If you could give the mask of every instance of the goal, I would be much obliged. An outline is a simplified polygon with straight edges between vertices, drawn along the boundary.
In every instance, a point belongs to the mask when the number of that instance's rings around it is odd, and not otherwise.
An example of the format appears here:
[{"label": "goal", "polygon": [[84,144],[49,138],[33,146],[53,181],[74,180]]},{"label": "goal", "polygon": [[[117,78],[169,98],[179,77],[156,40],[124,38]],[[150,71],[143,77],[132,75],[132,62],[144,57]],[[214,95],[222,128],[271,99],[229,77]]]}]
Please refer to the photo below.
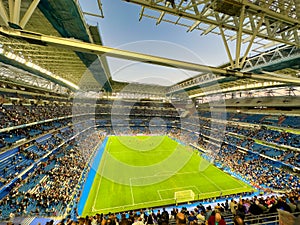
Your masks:
[{"label": "goal", "polygon": [[179,191],[175,192],[175,199],[176,203],[186,202],[193,201],[195,199],[195,195],[193,191],[191,190],[185,190],[183,191]]}]

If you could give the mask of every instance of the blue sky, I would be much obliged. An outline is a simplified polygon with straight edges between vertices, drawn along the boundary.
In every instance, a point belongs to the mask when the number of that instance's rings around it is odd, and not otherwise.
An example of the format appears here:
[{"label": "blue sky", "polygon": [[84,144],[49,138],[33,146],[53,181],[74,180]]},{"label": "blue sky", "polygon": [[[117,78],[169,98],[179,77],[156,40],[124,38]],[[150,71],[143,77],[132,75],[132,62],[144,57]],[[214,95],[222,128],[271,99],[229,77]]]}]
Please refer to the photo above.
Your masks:
[{"label": "blue sky", "polygon": [[[140,6],[120,0],[102,0],[103,9],[104,15],[104,19],[88,16],[86,16],[87,23],[93,25],[98,24],[103,43],[106,46],[149,54],[212,66],[217,66],[229,61],[222,42],[221,37],[211,34],[204,36],[200,36],[200,33],[196,31],[187,33],[185,28],[163,22],[157,26],[155,20],[144,18],[139,22]],[[151,83],[163,85],[170,85],[198,74],[194,72],[168,68],[123,60],[108,58],[111,73],[114,80],[139,82],[144,83]],[[95,13],[99,13],[97,5],[97,0],[79,0],[83,11]],[[232,47],[234,43],[229,43]]]}]

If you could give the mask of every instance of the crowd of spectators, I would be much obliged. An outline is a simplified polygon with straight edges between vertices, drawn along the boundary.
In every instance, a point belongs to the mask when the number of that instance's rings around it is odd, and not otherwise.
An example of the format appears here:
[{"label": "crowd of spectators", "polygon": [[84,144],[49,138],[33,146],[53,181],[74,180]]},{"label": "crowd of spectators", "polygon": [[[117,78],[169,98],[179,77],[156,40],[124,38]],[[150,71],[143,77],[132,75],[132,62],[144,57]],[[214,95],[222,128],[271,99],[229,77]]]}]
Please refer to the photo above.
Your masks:
[{"label": "crowd of spectators", "polygon": [[300,128],[299,116],[293,115],[287,115],[281,114],[277,115],[266,114],[264,112],[258,113],[243,113],[220,111],[221,112],[213,111],[201,111],[201,108],[199,107],[199,111],[198,113],[201,118],[209,118],[207,119],[213,118],[217,120],[225,120],[235,122],[239,122],[253,124],[270,126],[277,127],[289,128],[298,129]]},{"label": "crowd of spectators", "polygon": [[[12,144],[11,154],[6,158],[2,158],[2,163],[0,167],[1,186],[8,183],[16,176],[30,165],[35,161],[39,159],[51,151],[64,141],[71,137],[73,134],[73,129],[69,127],[66,127],[61,130],[58,130],[59,126],[55,126],[55,128],[46,132],[41,132],[35,133],[36,135],[29,138],[25,141],[14,146]],[[64,126],[68,124],[69,120],[65,121],[61,121],[60,126]],[[23,129],[27,131],[33,129],[32,127]],[[51,121],[49,126],[47,126],[51,128]],[[36,139],[38,137],[41,139]],[[18,132],[14,130],[12,131]]]},{"label": "crowd of spectators", "polygon": [[300,135],[287,132],[283,130],[275,130],[262,126],[252,128],[248,127],[244,127],[236,125],[227,125],[226,129],[230,132],[236,133],[241,135],[246,136],[263,141],[265,141],[271,143],[289,146],[294,147],[296,148],[300,146],[300,141],[299,137]]},{"label": "crowd of spectators", "polygon": [[91,131],[82,135],[79,139],[74,139],[63,145],[56,153],[52,155],[45,161],[41,163],[39,167],[32,172],[25,180],[20,180],[11,191],[0,203],[0,210],[2,214],[2,218],[7,216],[9,212],[18,215],[32,215],[36,216],[40,215],[47,216],[58,216],[60,212],[64,212],[67,208],[75,194],[76,190],[78,193],[80,190],[78,183],[81,179],[82,174],[86,167],[86,160],[87,156],[92,156],[95,151],[95,147],[103,137],[97,132]]},{"label": "crowd of spectators", "polygon": [[[212,130],[210,126],[211,121],[206,119],[202,127],[200,136],[205,136],[208,138],[212,137],[226,140],[231,135],[230,143],[261,154],[272,158],[276,160],[292,166],[300,167],[300,156],[299,151],[294,147],[299,145],[300,135],[284,131],[273,130],[262,127],[243,127],[238,125],[234,125],[230,124],[226,126],[226,135],[220,135],[220,131],[223,128],[224,124],[219,124],[220,127],[218,127],[218,123],[214,122],[214,127]],[[275,145],[282,144],[283,149]]]},{"label": "crowd of spectators", "polygon": [[64,116],[71,115],[71,107],[67,106],[61,106],[55,103],[50,104],[46,105],[39,105],[35,104],[29,105],[24,105],[21,103],[14,103],[11,105],[6,105],[0,104],[1,117],[0,124],[0,129],[9,127],[18,126],[31,123]]},{"label": "crowd of spectators", "polygon": [[[63,225],[82,225],[84,224],[91,225],[165,225],[173,224],[180,225],[216,225],[214,224],[225,225],[228,223],[236,225],[242,225],[246,222],[251,224],[255,223],[270,222],[278,219],[277,210],[283,210],[287,212],[292,213],[296,216],[300,215],[300,194],[293,192],[279,195],[260,196],[256,196],[244,198],[243,197],[235,198],[226,197],[223,202],[214,204],[205,204],[200,202],[194,207],[187,208],[186,206],[179,207],[167,210],[165,208],[159,209],[140,209],[117,213],[99,214],[73,219],[69,217],[61,220],[58,224]],[[45,224],[48,225],[54,224],[54,221],[50,221]]]},{"label": "crowd of spectators", "polygon": [[220,163],[224,169],[228,169],[233,172],[239,175],[248,181],[254,186],[261,189],[274,190],[282,190],[280,191],[294,190],[300,192],[300,180],[298,176],[291,173],[291,171],[287,171],[281,168],[274,166],[273,162],[258,155],[254,155],[246,151],[240,151],[234,146],[229,146],[224,143],[219,151],[213,149],[214,145],[209,145],[211,152],[216,153],[214,156],[216,163]]}]

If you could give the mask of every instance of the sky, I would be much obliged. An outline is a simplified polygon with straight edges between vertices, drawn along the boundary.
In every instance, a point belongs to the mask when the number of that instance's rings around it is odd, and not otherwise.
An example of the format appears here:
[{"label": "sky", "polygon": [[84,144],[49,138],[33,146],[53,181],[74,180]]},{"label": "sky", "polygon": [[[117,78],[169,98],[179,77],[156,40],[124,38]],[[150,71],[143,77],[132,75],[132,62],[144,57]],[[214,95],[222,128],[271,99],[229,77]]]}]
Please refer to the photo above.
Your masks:
[{"label": "sky", "polygon": [[[104,46],[127,50],[164,57],[211,66],[218,66],[229,61],[222,41],[220,36],[212,34],[201,36],[199,31],[187,32],[186,28],[163,22],[157,25],[154,19],[144,18],[139,22],[139,14],[142,6],[120,0],[102,0],[104,18],[99,18],[90,16],[86,16],[87,23],[91,25],[98,25]],[[181,81],[200,74],[196,72],[177,69],[172,69],[160,66],[156,66],[143,63],[117,59],[108,57],[107,59],[113,80],[156,84],[165,86],[169,86]],[[79,0],[81,7],[84,12],[99,13],[97,4],[97,0]],[[229,43],[232,48],[235,43]]]}]

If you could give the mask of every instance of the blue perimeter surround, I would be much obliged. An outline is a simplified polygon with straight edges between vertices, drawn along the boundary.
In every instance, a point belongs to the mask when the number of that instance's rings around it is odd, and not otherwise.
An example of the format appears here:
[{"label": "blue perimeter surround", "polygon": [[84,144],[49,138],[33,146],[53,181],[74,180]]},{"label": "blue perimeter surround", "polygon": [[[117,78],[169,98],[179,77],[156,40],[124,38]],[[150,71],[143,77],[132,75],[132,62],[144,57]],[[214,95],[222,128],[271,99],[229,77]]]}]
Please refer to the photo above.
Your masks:
[{"label": "blue perimeter surround", "polygon": [[[108,137],[106,137],[97,151],[96,155],[93,161],[85,183],[83,187],[82,193],[78,206],[78,214],[81,215],[82,215],[86,201],[87,201],[89,193],[93,183],[98,167],[107,143],[108,139]],[[93,168],[97,168],[96,170]]]}]

